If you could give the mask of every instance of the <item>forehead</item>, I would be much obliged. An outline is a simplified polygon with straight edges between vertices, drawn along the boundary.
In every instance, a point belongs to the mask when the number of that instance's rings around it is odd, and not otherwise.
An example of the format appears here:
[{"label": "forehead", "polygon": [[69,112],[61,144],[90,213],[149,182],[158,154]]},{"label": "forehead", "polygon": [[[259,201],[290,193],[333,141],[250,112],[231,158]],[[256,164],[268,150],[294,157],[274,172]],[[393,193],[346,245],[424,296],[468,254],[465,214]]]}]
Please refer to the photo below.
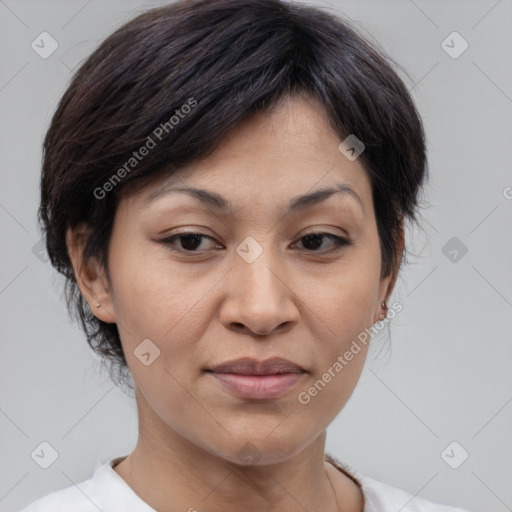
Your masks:
[{"label": "forehead", "polygon": [[368,176],[361,159],[349,160],[338,149],[341,139],[328,123],[325,109],[316,99],[306,96],[295,96],[284,101],[270,111],[254,114],[234,129],[210,155],[198,161],[186,165],[171,175],[162,175],[144,189],[144,193],[139,198],[144,205],[173,188],[197,187],[206,188],[229,198],[234,198],[235,207],[269,198],[274,202],[289,202],[292,197],[328,187],[337,187],[342,183],[353,189],[363,202],[371,200],[371,190]]},{"label": "forehead", "polygon": [[[252,115],[242,122],[226,137],[215,151],[202,161],[202,165],[192,165],[187,167],[207,174],[210,168],[228,168],[231,161],[241,166],[249,176],[252,168],[258,171],[259,177],[276,178],[284,177],[293,178],[306,167],[326,172],[335,164],[348,168],[363,168],[357,162],[352,166],[350,161],[342,155],[338,148],[341,140],[329,124],[327,112],[321,103],[314,97],[303,94],[285,98],[270,110]],[[261,173],[265,170],[269,172],[265,177]]]}]

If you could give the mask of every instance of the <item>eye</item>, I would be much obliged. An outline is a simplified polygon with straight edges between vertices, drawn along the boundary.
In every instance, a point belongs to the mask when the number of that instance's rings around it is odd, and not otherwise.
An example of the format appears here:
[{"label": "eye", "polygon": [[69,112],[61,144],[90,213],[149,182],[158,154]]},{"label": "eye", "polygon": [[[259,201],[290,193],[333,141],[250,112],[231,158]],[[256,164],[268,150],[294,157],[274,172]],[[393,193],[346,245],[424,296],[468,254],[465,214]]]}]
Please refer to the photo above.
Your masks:
[{"label": "eye", "polygon": [[[201,245],[202,239],[207,239],[213,241],[215,240],[211,237],[201,233],[189,232],[185,232],[170,236],[161,240],[161,243],[172,246],[173,249],[184,252],[196,252],[198,253],[202,251],[196,249]],[[179,240],[181,248],[175,247],[175,240]],[[205,250],[204,248],[201,250]]]},{"label": "eye", "polygon": [[[304,241],[302,245],[306,246],[306,250],[310,252],[321,252],[325,253],[340,250],[345,246],[352,245],[352,243],[347,239],[330,233],[320,232],[311,232],[301,237],[300,241]],[[332,249],[322,250],[318,251],[317,248],[322,246],[325,238],[332,240]]]},{"label": "eye", "polygon": [[[348,239],[329,233],[321,232],[309,232],[298,240],[303,241],[303,245],[308,252],[325,253],[333,252],[342,249],[344,246],[353,245]],[[185,232],[172,235],[159,241],[165,245],[170,246],[174,250],[191,253],[200,253],[208,248],[200,248],[203,238],[215,242],[213,238],[205,234],[193,232]],[[326,239],[331,241],[331,249],[318,250],[319,246],[321,248]],[[176,247],[176,241],[179,241],[180,247]],[[216,244],[215,248],[223,248]]]}]

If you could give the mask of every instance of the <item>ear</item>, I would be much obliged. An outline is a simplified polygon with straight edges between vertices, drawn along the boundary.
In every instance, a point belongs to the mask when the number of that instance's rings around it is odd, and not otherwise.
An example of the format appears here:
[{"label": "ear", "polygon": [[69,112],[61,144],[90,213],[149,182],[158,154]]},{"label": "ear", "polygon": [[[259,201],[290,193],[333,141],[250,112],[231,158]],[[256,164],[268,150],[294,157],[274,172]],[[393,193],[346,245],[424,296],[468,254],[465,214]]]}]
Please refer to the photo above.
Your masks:
[{"label": "ear", "polygon": [[393,290],[397,279],[404,249],[404,238],[403,217],[400,217],[399,227],[396,242],[396,255],[392,270],[388,276],[382,278],[379,285],[378,303],[376,305],[373,323],[379,322],[382,312],[387,314],[387,310],[382,309],[381,303],[387,301]]},{"label": "ear", "polygon": [[83,223],[74,228],[68,228],[66,234],[66,243],[78,286],[82,294],[88,303],[94,315],[99,319],[107,323],[115,323],[115,317],[113,312],[112,301],[110,286],[107,279],[105,270],[96,258],[90,258],[86,261],[83,260],[84,249],[91,232],[91,228]]}]

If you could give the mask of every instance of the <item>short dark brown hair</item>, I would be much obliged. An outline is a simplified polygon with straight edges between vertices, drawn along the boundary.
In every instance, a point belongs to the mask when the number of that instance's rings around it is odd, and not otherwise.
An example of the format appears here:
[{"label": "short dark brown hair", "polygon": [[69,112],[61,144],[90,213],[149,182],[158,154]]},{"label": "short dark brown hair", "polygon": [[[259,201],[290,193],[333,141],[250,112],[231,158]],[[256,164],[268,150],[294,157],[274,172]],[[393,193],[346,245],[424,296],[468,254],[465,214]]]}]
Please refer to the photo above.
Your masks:
[{"label": "short dark brown hair", "polygon": [[[194,0],[176,2],[144,12],[111,34],[78,69],[57,108],[45,137],[39,218],[51,264],[66,277],[66,295],[69,312],[80,321],[91,347],[111,365],[111,378],[126,376],[127,366],[116,324],[103,323],[92,313],[78,287],[66,244],[66,230],[84,222],[92,229],[83,258],[97,258],[108,272],[107,250],[118,200],[127,187],[140,186],[163,172],[170,174],[181,166],[211,154],[228,133],[252,113],[267,111],[295,93],[307,93],[320,101],[328,115],[327,120],[342,140],[352,133],[366,146],[360,158],[370,177],[382,258],[381,275],[388,276],[397,261],[397,239],[404,217],[417,222],[418,196],[427,172],[426,144],[422,122],[405,84],[393,68],[403,69],[377,46],[340,17],[317,7],[280,0]],[[134,151],[147,146],[144,158],[134,160]],[[149,139],[155,140],[158,133],[163,137],[149,149]]]}]

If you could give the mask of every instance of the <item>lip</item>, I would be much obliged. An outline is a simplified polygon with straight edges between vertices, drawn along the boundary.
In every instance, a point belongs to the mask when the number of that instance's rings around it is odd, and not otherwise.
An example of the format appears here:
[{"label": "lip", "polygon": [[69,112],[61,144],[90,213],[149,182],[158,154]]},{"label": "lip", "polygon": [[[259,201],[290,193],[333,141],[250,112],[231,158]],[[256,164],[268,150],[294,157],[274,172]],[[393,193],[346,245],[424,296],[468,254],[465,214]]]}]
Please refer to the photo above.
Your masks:
[{"label": "lip", "polygon": [[297,364],[285,359],[276,357],[263,361],[259,361],[248,358],[244,358],[219,364],[206,370],[229,392],[241,398],[259,400],[277,399],[290,391],[307,372]]},{"label": "lip", "polygon": [[242,358],[222,363],[207,369],[207,371],[218,373],[228,373],[246,375],[272,375],[286,373],[303,373],[306,371],[297,364],[289,360],[278,357],[273,357],[263,361],[259,361],[251,358]]},{"label": "lip", "polygon": [[222,384],[225,389],[231,393],[241,398],[259,400],[275,399],[281,397],[294,387],[301,378],[303,377],[304,373],[288,373],[268,375],[248,375],[225,373],[218,373],[212,372],[211,375]]}]

